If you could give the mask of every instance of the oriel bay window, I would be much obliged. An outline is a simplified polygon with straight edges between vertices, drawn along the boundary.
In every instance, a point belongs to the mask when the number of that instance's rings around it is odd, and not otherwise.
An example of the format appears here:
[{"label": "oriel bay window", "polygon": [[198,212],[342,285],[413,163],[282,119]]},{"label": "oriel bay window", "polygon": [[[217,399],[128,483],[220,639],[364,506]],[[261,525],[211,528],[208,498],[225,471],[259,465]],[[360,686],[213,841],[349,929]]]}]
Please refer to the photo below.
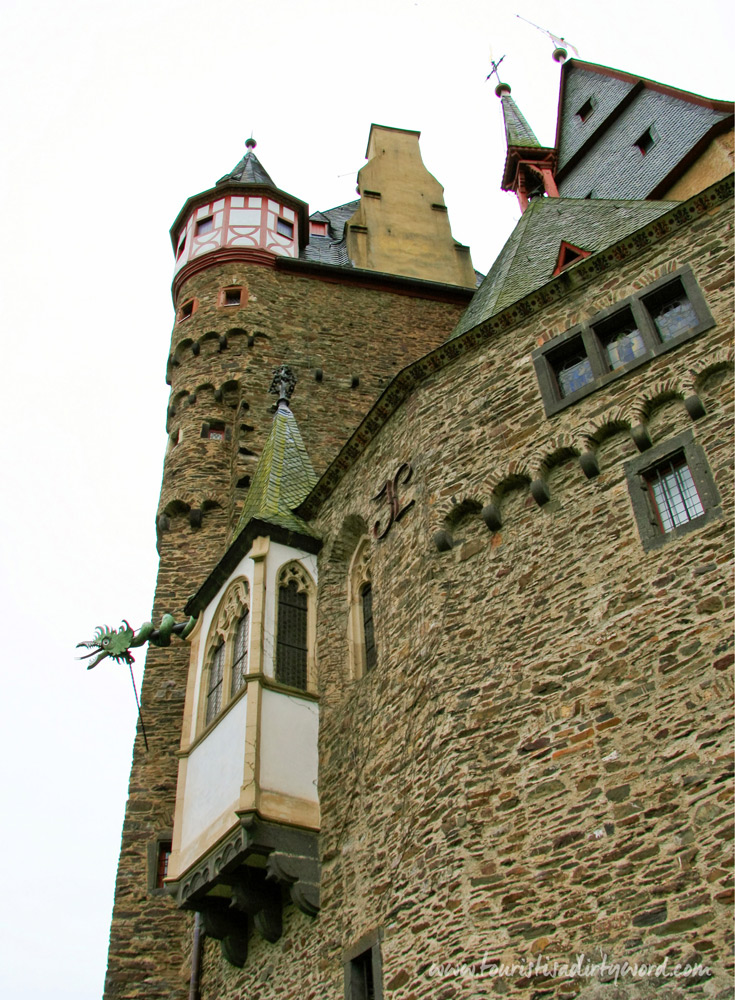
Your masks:
[{"label": "oriel bay window", "polygon": [[634,368],[694,337],[713,326],[714,322],[690,268],[686,267],[675,274],[660,279],[640,292],[602,311],[584,323],[549,341],[535,351],[532,356],[547,416],[552,415]]}]

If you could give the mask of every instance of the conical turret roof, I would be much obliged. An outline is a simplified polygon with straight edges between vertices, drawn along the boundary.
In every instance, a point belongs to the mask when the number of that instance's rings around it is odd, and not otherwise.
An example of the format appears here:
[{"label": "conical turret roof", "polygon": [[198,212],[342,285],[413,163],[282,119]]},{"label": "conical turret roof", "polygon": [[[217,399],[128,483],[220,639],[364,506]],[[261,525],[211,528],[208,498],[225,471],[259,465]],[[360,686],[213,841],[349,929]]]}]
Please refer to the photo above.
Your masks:
[{"label": "conical turret roof", "polygon": [[276,188],[273,180],[264,168],[251,148],[248,151],[231,172],[225,175],[217,181],[217,185],[229,182],[237,182],[249,184],[267,185]]}]

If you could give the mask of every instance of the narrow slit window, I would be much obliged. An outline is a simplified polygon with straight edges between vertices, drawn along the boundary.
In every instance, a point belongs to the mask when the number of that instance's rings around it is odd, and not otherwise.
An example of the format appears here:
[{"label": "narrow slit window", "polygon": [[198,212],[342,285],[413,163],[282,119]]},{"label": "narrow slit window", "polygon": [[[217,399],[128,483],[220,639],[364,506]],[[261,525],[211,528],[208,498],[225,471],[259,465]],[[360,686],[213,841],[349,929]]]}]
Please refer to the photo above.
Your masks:
[{"label": "narrow slit window", "polygon": [[247,660],[249,617],[248,609],[245,609],[239,620],[235,635],[232,670],[231,697],[236,694],[243,688],[247,671]]},{"label": "narrow slit window", "polygon": [[307,687],[307,594],[304,590],[299,591],[297,581],[291,580],[288,584],[279,586],[277,643],[276,656],[276,681],[305,691]]},{"label": "narrow slit window", "polygon": [[662,532],[667,533],[678,527],[704,515],[705,511],[689,467],[683,455],[678,455],[650,470],[645,477],[652,505]]},{"label": "narrow slit window", "polygon": [[595,104],[593,98],[588,98],[576,113],[583,123],[587,120],[594,110]]},{"label": "narrow slit window", "polygon": [[639,149],[640,153],[644,156],[652,149],[656,142],[656,136],[652,127],[646,130],[636,141],[634,145]]},{"label": "narrow slit window", "polygon": [[209,676],[206,711],[206,724],[208,724],[218,715],[222,705],[222,691],[224,671],[225,645],[222,641],[213,655]]},{"label": "narrow slit window", "polygon": [[350,979],[350,1000],[375,1000],[376,996],[372,957],[372,948],[351,960],[349,969]]},{"label": "narrow slit window", "polygon": [[185,249],[186,245],[186,235],[184,234],[181,239],[177,251],[177,261],[181,257]]},{"label": "narrow slit window", "polygon": [[377,660],[377,655],[374,632],[372,588],[369,582],[363,585],[361,592],[365,661],[365,669],[367,673],[375,667]]},{"label": "narrow slit window", "polygon": [[156,888],[161,889],[165,888],[164,881],[167,875],[170,856],[172,851],[172,843],[169,839],[168,841],[160,841],[158,845],[158,849],[156,875]]}]

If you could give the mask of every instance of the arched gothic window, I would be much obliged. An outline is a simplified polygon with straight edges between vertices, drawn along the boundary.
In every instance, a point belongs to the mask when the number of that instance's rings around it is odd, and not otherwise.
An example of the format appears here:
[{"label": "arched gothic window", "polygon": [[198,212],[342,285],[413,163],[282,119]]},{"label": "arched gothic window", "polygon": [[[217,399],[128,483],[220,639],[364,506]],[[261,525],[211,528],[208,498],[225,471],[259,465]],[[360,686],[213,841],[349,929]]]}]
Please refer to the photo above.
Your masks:
[{"label": "arched gothic window", "polygon": [[224,673],[225,651],[225,643],[221,639],[212,656],[209,672],[206,706],[206,724],[210,723],[219,713],[222,706],[222,690]]},{"label": "arched gothic window", "polygon": [[282,568],[278,576],[278,595],[275,660],[275,678],[280,683],[306,691],[315,688],[313,673],[314,619],[313,603],[314,597],[314,582],[301,564],[294,562]]},{"label": "arched gothic window", "polygon": [[348,586],[349,614],[349,641],[352,676],[357,679],[374,669],[377,663],[377,652],[373,616],[373,597],[372,576],[370,563],[371,545],[369,538],[363,538],[358,545],[350,563]]},{"label": "arched gothic window", "polygon": [[246,682],[249,627],[248,583],[243,577],[232,583],[225,594],[212,621],[206,647],[202,688],[198,716],[200,729],[210,725],[244,687]]},{"label": "arched gothic window", "polygon": [[239,620],[235,631],[231,681],[231,696],[235,696],[245,683],[245,675],[247,671],[248,640],[249,630],[249,610],[245,608]]}]

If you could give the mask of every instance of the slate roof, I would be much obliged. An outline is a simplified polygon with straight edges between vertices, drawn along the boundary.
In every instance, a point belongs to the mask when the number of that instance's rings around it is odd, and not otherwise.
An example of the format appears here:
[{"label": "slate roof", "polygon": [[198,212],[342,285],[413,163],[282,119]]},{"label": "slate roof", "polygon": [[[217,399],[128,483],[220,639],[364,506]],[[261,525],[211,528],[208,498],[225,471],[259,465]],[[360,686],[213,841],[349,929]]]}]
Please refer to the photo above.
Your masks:
[{"label": "slate roof", "polygon": [[309,535],[313,534],[303,520],[292,512],[305,498],[316,483],[317,479],[293,414],[285,401],[279,400],[270,433],[260,458],[236,528],[235,537],[239,535],[252,520],[259,520],[295,532]]},{"label": "slate roof", "polygon": [[508,147],[534,148],[540,145],[533,131],[509,92],[502,92],[501,101],[506,134],[506,142]]},{"label": "slate roof", "polygon": [[[733,126],[733,103],[707,99],[633,75],[576,60],[570,60],[563,66],[556,140],[558,157],[556,181],[562,197],[585,197],[591,190],[594,198],[657,198],[687,166],[690,158],[702,150],[717,132]],[[654,129],[656,142],[644,156],[635,142],[650,128]],[[578,112],[589,98],[594,102],[594,109],[582,120]]]},{"label": "slate roof", "polygon": [[354,214],[360,204],[358,199],[328,210],[313,213],[310,217],[310,221],[326,222],[328,226],[328,232],[326,236],[319,236],[311,235],[308,243],[300,253],[300,258],[343,267],[354,267],[348,253],[344,234],[345,224]]},{"label": "slate roof", "polygon": [[235,181],[243,183],[267,185],[275,188],[275,184],[252,150],[251,148],[230,173],[225,175],[216,182],[217,185]]},{"label": "slate roof", "polygon": [[671,201],[664,202],[623,200],[608,201],[592,199],[537,198],[531,201],[451,336],[455,337],[481,323],[552,279],[562,240],[592,253],[603,250],[673,208],[676,203]]}]

